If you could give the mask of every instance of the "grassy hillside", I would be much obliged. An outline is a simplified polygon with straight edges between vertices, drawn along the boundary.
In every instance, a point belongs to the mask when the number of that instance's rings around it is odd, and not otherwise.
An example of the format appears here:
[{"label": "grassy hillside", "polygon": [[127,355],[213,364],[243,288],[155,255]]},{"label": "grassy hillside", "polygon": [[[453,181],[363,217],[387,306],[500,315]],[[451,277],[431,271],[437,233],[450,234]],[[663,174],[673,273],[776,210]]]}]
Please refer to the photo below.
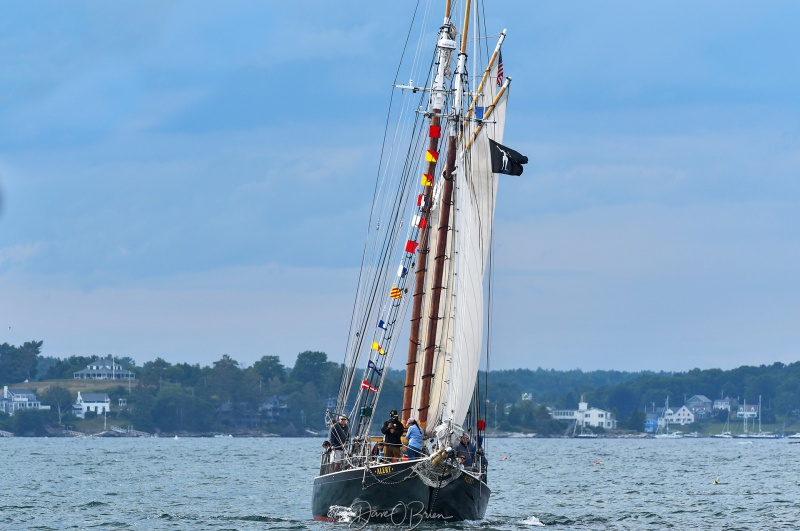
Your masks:
[{"label": "grassy hillside", "polygon": [[[59,379],[61,380],[51,380],[31,382],[13,385],[13,387],[22,387],[32,389],[38,396],[51,386],[55,385],[66,388],[74,395],[78,392],[98,392],[105,391],[119,386],[128,387],[128,381],[91,380]],[[139,380],[132,380],[130,383],[132,389],[139,385]]]}]

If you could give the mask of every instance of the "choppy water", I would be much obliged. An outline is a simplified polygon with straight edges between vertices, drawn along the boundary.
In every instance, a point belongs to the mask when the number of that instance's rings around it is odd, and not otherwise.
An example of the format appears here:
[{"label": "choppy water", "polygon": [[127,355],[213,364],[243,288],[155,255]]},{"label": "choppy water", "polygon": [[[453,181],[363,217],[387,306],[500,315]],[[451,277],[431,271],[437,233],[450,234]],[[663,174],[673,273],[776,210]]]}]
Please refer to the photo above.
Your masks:
[{"label": "choppy water", "polygon": [[[314,522],[310,516],[311,486],[321,439],[48,439],[0,438],[0,529],[57,529],[326,530],[347,529],[349,525]],[[704,529],[735,530],[800,528],[800,444],[789,444],[789,440],[622,440],[502,439],[489,441],[491,499],[486,519],[481,522],[422,525],[422,529],[531,530],[541,527],[557,530],[607,530]]]}]

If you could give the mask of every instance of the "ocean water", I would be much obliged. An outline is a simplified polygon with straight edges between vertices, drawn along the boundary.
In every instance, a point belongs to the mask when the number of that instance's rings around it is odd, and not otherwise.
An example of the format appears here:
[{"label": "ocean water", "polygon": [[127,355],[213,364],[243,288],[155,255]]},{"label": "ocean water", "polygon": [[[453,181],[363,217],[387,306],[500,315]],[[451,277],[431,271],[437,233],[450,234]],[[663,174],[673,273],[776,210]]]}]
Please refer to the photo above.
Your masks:
[{"label": "ocean water", "polygon": [[[324,523],[311,520],[310,507],[311,488],[322,440],[306,438],[148,438],[0,438],[0,529],[239,530],[345,530],[352,526],[347,523]],[[417,529],[536,530],[617,530],[701,529],[705,530],[800,529],[800,444],[790,444],[788,440],[729,440],[707,439],[662,440],[602,439],[496,439],[488,441],[489,482],[493,492],[485,520],[445,525],[438,521],[420,525]],[[369,529],[395,529],[389,524]]]}]

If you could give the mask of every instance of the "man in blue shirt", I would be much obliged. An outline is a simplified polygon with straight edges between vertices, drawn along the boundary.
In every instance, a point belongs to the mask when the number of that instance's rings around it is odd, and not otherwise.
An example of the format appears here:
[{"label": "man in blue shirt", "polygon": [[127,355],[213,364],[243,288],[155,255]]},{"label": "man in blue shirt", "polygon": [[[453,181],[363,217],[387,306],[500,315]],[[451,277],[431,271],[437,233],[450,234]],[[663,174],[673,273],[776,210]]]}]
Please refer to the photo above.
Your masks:
[{"label": "man in blue shirt", "polygon": [[407,426],[408,426],[406,434],[408,448],[406,454],[409,460],[414,459],[418,459],[423,457],[422,448],[424,432],[420,426],[416,422],[414,417],[410,417],[407,421]]}]

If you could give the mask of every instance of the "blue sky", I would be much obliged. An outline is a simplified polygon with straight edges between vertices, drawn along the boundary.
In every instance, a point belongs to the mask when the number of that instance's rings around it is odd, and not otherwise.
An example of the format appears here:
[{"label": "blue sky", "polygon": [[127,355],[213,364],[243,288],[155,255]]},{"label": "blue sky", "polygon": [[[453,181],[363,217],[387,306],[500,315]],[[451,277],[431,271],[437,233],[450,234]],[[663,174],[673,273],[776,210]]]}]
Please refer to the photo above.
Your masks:
[{"label": "blue sky", "polygon": [[[264,355],[278,355],[290,366],[299,351],[320,349],[339,362],[343,352],[388,98],[414,2],[11,2],[0,7],[0,343],[43,339],[45,356],[125,354],[141,363],[156,358],[207,365],[227,354],[247,366]],[[487,7],[489,32],[509,28],[503,54],[506,73],[514,78],[505,141],[531,158],[523,176],[501,181],[495,226],[493,368],[677,370],[795,361],[800,357],[800,175],[800,63],[796,51],[797,2],[584,2],[504,0]]]}]

